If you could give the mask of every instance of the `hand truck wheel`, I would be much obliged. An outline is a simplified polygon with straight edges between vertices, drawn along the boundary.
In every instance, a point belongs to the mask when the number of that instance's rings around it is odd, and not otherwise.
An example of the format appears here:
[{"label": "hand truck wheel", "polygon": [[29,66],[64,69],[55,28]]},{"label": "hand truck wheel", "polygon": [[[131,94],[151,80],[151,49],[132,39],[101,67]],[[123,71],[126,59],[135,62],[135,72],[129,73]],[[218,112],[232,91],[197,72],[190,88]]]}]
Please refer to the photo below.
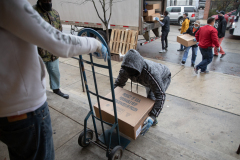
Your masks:
[{"label": "hand truck wheel", "polygon": [[108,158],[108,160],[121,160],[123,154],[123,150],[122,146],[117,146],[113,148]]},{"label": "hand truck wheel", "polygon": [[86,147],[90,144],[89,139],[91,139],[92,141],[93,137],[93,131],[88,129],[86,131],[86,143],[84,143],[84,131],[81,133],[78,139],[78,144],[82,147]]}]

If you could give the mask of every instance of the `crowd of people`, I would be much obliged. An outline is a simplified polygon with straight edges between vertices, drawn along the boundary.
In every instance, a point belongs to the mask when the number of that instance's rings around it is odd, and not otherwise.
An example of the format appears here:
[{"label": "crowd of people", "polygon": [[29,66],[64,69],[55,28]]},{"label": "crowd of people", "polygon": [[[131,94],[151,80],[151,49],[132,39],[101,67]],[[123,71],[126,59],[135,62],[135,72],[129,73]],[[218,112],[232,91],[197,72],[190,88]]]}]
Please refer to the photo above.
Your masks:
[{"label": "crowd of people", "polygon": [[[218,14],[219,22],[217,30],[215,27],[215,18],[211,17],[207,19],[207,25],[200,27],[200,21],[198,21],[194,22],[192,26],[188,24],[190,24],[190,20],[188,16],[188,13],[184,13],[183,16],[184,20],[182,24],[182,27],[179,29],[181,34],[188,34],[195,37],[193,40],[197,43],[191,46],[187,47],[181,44],[180,45],[180,49],[176,50],[179,51],[184,51],[184,53],[182,59],[181,64],[184,65],[188,56],[189,51],[192,47],[192,53],[191,66],[195,68],[194,69],[195,73],[198,74],[198,70],[200,70],[200,73],[210,73],[207,69],[207,65],[211,63],[213,58],[213,56],[218,56],[218,52],[219,53],[221,54],[220,58],[223,58],[226,54],[223,49],[222,50],[221,44],[224,38],[226,29],[227,23],[224,17],[225,12],[221,10]],[[162,28],[162,39],[161,37],[162,45],[162,50],[158,51],[161,53],[166,52],[167,46],[168,46],[168,42],[167,37],[170,30],[170,25],[169,23],[170,19],[168,15],[169,14],[166,10],[164,13],[164,18],[162,22],[157,17],[156,20],[161,24]],[[202,61],[197,65],[195,65],[196,57],[197,57],[198,47],[202,55]],[[213,52],[213,48],[214,50],[214,55]]]}]

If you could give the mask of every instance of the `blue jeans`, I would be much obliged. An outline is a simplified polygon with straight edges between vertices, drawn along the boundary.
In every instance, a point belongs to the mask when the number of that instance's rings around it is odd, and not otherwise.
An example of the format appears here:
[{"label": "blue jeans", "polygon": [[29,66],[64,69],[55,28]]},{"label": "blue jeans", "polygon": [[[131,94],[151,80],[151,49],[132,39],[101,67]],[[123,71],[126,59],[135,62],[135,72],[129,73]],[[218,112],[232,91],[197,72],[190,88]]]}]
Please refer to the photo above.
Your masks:
[{"label": "blue jeans", "polygon": [[202,73],[203,72],[207,70],[207,65],[211,63],[213,58],[213,53],[212,49],[208,49],[200,48],[199,46],[202,56],[202,60],[196,67],[197,71],[199,69],[201,69]]},{"label": "blue jeans", "polygon": [[180,49],[183,50],[186,48],[186,47],[181,44],[180,45]]},{"label": "blue jeans", "polygon": [[187,59],[190,48],[192,48],[192,56],[191,63],[194,64],[195,64],[195,62],[197,55],[198,47],[194,47],[190,46],[191,47],[186,47],[185,52],[184,50],[184,54],[182,60],[182,61],[186,62],[186,58]]},{"label": "blue jeans", "polygon": [[51,62],[52,61],[48,62],[44,62],[46,66],[49,76],[50,83],[50,87],[52,90],[57,89],[61,88],[60,87],[60,78],[59,63],[59,59],[56,60]]},{"label": "blue jeans", "polygon": [[41,107],[33,112],[30,112],[25,115],[28,116],[24,119],[12,122],[9,122],[8,117],[0,118],[0,140],[8,146],[9,155],[11,160],[54,160],[54,148],[52,134],[51,120],[47,102],[45,102]]}]

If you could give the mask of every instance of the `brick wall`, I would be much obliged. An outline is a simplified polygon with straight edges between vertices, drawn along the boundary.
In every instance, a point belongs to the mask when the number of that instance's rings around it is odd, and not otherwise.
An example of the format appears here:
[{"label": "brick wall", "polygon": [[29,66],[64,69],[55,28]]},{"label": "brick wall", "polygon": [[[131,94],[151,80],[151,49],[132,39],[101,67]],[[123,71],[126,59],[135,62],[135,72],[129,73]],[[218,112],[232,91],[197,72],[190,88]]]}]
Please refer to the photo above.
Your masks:
[{"label": "brick wall", "polygon": [[203,19],[205,20],[208,19],[208,16],[210,8],[210,4],[211,0],[206,0],[205,6]]}]

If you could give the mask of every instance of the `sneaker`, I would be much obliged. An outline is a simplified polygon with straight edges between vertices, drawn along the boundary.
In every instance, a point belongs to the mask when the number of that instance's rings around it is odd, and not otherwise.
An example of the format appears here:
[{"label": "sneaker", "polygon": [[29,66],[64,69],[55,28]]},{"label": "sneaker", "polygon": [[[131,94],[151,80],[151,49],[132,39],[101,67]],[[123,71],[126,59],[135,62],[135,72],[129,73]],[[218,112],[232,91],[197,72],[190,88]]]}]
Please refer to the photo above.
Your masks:
[{"label": "sneaker", "polygon": [[197,74],[198,74],[198,70],[196,65],[194,68],[194,72]]},{"label": "sneaker", "polygon": [[183,61],[182,60],[181,65],[184,65],[185,63],[185,61]]},{"label": "sneaker", "polygon": [[227,54],[225,53],[226,54],[222,54],[220,58],[222,58]]},{"label": "sneaker", "polygon": [[155,120],[151,117],[150,116],[144,121],[143,126],[141,131],[141,135],[144,136],[147,131],[148,133],[148,131],[153,124],[153,123]]},{"label": "sneaker", "polygon": [[168,50],[168,47],[166,47],[165,50]]},{"label": "sneaker", "polygon": [[193,63],[191,63],[191,67],[194,67],[196,65]]},{"label": "sneaker", "polygon": [[167,51],[164,49],[162,50],[160,50],[159,53],[163,53]]},{"label": "sneaker", "polygon": [[209,73],[209,71],[207,70],[203,72],[202,70],[200,73]]},{"label": "sneaker", "polygon": [[176,51],[184,51],[184,49],[179,49]]},{"label": "sneaker", "polygon": [[219,56],[215,54],[212,56],[217,56],[215,57]]},{"label": "sneaker", "polygon": [[156,119],[155,119],[152,125],[152,126],[156,126],[158,124],[158,120]]}]

